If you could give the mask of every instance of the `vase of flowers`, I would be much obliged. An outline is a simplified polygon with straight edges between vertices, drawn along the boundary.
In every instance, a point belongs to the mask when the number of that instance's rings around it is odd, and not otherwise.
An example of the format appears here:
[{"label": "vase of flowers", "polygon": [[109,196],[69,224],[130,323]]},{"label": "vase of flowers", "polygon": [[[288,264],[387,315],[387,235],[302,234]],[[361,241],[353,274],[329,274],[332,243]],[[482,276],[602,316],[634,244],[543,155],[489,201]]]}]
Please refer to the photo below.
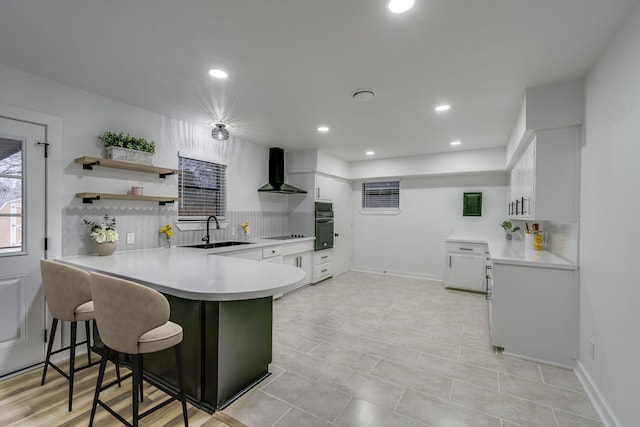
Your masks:
[{"label": "vase of flowers", "polygon": [[512,233],[517,232],[515,231],[521,230],[520,229],[519,225],[514,227],[511,221],[506,220],[501,223],[501,227],[505,230],[506,234],[505,235],[506,240],[512,240]]},{"label": "vase of flowers", "polygon": [[171,248],[171,239],[173,234],[171,225],[167,224],[159,229],[160,233],[165,235],[167,241],[168,247],[169,248]]},{"label": "vase of flowers", "polygon": [[84,219],[83,222],[91,227],[90,237],[96,242],[96,251],[101,256],[108,256],[113,254],[117,246],[118,234],[116,230],[116,218],[105,214],[103,222],[99,224],[95,222]]}]

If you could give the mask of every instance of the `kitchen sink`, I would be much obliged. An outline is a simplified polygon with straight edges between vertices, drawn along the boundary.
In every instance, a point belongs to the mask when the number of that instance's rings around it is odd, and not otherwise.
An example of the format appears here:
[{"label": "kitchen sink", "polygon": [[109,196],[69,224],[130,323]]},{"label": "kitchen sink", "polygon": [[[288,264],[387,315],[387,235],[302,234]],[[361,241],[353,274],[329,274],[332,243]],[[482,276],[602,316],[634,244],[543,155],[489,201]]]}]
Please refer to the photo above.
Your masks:
[{"label": "kitchen sink", "polygon": [[225,242],[218,242],[206,244],[207,243],[192,245],[186,245],[181,247],[193,248],[206,249],[210,249],[224,247],[242,245],[251,244],[254,242],[236,241],[227,241]]}]

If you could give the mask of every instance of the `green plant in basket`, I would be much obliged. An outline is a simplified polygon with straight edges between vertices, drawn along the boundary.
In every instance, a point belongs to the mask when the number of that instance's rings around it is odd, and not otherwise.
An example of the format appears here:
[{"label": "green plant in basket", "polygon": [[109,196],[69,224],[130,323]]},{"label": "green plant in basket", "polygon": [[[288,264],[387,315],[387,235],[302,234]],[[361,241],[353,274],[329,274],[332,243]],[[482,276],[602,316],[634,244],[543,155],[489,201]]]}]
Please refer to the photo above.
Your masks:
[{"label": "green plant in basket", "polygon": [[102,141],[105,148],[112,147],[117,147],[146,152],[154,154],[156,145],[154,141],[148,141],[143,138],[137,138],[121,132],[117,133],[108,131],[99,136]]}]

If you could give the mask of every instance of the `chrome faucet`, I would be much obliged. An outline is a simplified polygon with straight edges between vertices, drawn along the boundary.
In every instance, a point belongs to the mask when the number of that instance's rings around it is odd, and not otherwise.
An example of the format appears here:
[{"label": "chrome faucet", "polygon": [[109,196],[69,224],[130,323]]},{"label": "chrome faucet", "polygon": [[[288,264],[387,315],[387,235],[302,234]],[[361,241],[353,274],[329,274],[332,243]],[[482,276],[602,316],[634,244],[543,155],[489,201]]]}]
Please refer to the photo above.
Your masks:
[{"label": "chrome faucet", "polygon": [[202,237],[202,241],[203,241],[208,245],[210,242],[210,221],[212,217],[215,221],[216,225],[216,229],[220,229],[219,221],[215,215],[212,215],[207,218],[206,227],[206,234]]}]

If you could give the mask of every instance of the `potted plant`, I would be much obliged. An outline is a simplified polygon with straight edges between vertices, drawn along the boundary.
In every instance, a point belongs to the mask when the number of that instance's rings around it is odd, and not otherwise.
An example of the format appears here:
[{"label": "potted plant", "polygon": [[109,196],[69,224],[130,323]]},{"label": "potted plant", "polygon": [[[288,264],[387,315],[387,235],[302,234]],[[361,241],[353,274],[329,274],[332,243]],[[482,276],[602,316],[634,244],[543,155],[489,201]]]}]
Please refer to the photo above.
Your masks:
[{"label": "potted plant", "polygon": [[99,255],[106,256],[113,254],[117,246],[118,234],[116,230],[116,217],[110,218],[108,214],[105,214],[103,222],[99,224],[95,222],[83,219],[83,222],[91,227],[90,237],[96,242],[96,249]]},{"label": "potted plant", "polygon": [[155,142],[147,140],[143,138],[137,138],[121,132],[117,133],[108,131],[99,136],[107,152],[107,158],[114,160],[152,165],[152,156],[155,152]]},{"label": "potted plant", "polygon": [[512,240],[512,233],[517,231],[521,228],[518,226],[513,227],[513,225],[511,221],[506,220],[502,222],[501,227],[505,230],[506,234],[506,239],[508,240]]}]

